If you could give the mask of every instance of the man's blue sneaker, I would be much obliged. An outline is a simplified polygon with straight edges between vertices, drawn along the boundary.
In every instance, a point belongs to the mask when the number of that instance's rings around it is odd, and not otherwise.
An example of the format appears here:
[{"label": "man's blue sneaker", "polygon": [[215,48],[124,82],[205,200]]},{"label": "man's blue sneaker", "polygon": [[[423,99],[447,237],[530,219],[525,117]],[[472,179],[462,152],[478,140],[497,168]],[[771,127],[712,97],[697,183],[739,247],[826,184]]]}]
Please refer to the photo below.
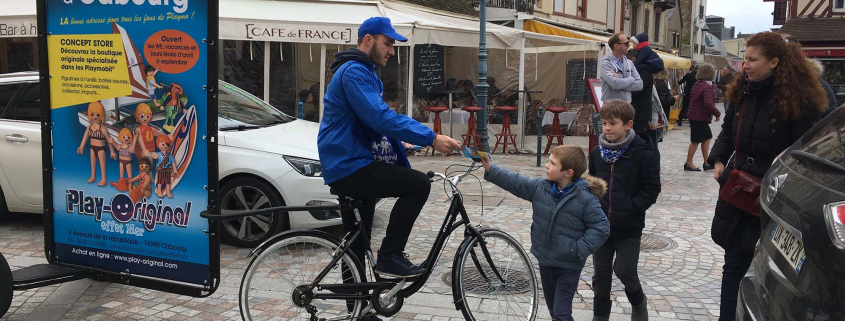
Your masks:
[{"label": "man's blue sneaker", "polygon": [[375,267],[375,272],[382,276],[386,276],[400,278],[406,278],[422,275],[426,270],[423,268],[413,264],[407,258],[407,254],[402,252],[390,253],[382,253],[380,252],[377,259],[377,263]]}]

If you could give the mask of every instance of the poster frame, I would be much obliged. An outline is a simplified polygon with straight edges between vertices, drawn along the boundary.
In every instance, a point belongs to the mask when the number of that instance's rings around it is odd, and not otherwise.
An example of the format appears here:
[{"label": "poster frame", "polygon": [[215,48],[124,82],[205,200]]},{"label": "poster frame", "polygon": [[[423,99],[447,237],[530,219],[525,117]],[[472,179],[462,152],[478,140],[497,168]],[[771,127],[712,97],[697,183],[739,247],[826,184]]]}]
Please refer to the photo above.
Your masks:
[{"label": "poster frame", "polygon": [[[57,257],[54,230],[54,215],[56,211],[53,198],[53,156],[50,81],[48,37],[51,33],[47,28],[47,2],[56,0],[36,0],[38,37],[39,83],[41,95],[41,115],[42,161],[44,248],[48,264],[86,270],[95,280],[119,283],[171,293],[195,297],[208,297],[216,291],[220,283],[220,256],[218,224],[216,220],[208,220],[208,229],[204,231],[209,238],[209,280],[203,285],[114,271],[60,262]],[[208,181],[203,184],[208,193],[206,210],[217,211],[217,197],[219,181],[217,149],[217,116],[218,102],[217,98],[219,27],[219,0],[191,0],[207,2],[207,38],[202,40],[202,45],[207,45],[207,78],[204,87],[207,97],[207,132],[201,138],[207,145],[207,153]]]}]

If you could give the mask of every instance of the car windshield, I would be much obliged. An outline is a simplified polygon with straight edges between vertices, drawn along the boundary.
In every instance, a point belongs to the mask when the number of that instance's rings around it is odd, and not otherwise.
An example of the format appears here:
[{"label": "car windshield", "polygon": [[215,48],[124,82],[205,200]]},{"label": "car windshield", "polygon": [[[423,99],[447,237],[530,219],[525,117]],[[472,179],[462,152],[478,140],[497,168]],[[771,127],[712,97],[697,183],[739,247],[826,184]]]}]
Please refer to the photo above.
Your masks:
[{"label": "car windshield", "polygon": [[236,127],[241,125],[248,126],[268,126],[290,122],[296,119],[279,111],[270,105],[248,93],[230,84],[220,81],[219,83],[220,87],[218,98],[219,128]]}]

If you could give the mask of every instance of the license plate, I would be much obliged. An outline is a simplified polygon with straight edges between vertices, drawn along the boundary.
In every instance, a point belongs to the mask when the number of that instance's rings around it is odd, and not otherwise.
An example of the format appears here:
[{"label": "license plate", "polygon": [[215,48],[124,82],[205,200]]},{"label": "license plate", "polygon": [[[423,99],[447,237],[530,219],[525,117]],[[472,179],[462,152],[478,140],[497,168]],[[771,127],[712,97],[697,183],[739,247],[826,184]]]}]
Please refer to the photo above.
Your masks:
[{"label": "license plate", "polygon": [[776,223],[774,228],[771,234],[770,239],[779,252],[784,256],[794,270],[799,273],[805,261],[806,257],[802,240],[787,230]]}]

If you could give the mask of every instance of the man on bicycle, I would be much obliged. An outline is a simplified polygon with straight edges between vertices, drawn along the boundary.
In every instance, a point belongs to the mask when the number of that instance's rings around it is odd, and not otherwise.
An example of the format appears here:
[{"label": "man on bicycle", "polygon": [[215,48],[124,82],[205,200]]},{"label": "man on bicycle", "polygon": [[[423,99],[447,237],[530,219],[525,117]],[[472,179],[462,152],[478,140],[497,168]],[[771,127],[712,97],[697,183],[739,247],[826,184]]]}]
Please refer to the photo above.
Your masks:
[{"label": "man on bicycle", "polygon": [[[395,56],[394,41],[408,41],[394,30],[388,18],[376,17],[365,20],[358,30],[358,47],[335,54],[335,62],[330,66],[334,76],[328,85],[324,100],[325,107],[318,137],[318,149],[325,183],[345,195],[365,200],[359,211],[369,236],[371,232],[376,202],[378,198],[399,197],[392,210],[384,239],[379,250],[375,271],[381,276],[410,277],[423,274],[426,270],[410,262],[403,253],[414,223],[427,200],[430,190],[430,180],[424,173],[411,169],[406,154],[404,142],[422,146],[431,146],[442,153],[449,153],[460,147],[459,142],[447,136],[435,134],[431,129],[404,115],[397,114],[382,101],[383,85],[376,71],[378,67],[384,67],[390,57]],[[355,218],[353,214],[344,212],[342,216],[345,232],[354,229]],[[359,239],[352,246],[353,251],[363,264],[364,243]]]}]

